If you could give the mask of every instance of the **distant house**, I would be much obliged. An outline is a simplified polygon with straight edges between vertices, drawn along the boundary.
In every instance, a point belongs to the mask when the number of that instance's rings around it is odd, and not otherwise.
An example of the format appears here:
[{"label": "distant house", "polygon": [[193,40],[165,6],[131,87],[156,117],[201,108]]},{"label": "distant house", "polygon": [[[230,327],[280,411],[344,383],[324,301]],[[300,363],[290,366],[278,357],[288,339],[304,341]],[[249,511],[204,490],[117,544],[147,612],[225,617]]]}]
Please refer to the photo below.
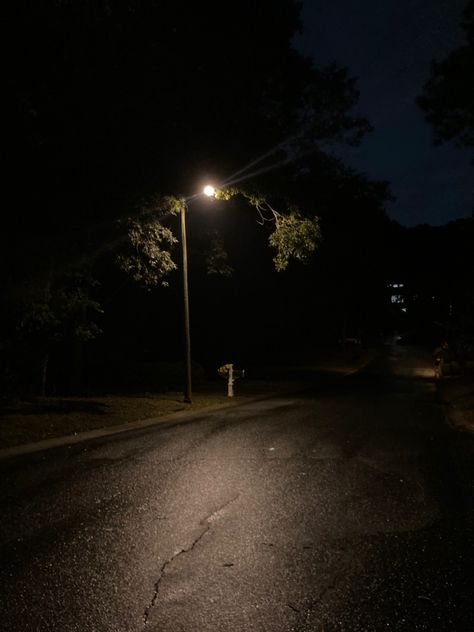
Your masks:
[{"label": "distant house", "polygon": [[404,282],[394,282],[392,283],[388,283],[388,288],[389,292],[390,302],[393,307],[399,306],[402,311],[406,312],[407,297],[407,293]]}]

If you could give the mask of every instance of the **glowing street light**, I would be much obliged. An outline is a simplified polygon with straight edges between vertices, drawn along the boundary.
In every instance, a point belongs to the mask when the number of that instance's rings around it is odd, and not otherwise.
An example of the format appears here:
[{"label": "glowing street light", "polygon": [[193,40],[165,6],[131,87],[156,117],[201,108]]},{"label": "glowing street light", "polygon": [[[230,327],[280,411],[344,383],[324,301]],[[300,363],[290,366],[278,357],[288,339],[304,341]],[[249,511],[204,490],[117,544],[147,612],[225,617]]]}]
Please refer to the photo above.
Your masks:
[{"label": "glowing street light", "polygon": [[207,197],[214,197],[216,192],[214,187],[213,186],[208,184],[204,187],[203,192]]},{"label": "glowing street light", "polygon": [[[183,293],[184,315],[185,345],[186,373],[186,377],[184,395],[184,400],[187,404],[192,402],[192,381],[191,358],[190,324],[189,311],[188,271],[187,254],[186,216],[187,204],[185,199],[182,199],[181,210],[180,216],[181,222],[182,267],[183,273]],[[204,186],[203,193],[208,197],[214,197],[215,193],[215,188],[211,185]]]}]

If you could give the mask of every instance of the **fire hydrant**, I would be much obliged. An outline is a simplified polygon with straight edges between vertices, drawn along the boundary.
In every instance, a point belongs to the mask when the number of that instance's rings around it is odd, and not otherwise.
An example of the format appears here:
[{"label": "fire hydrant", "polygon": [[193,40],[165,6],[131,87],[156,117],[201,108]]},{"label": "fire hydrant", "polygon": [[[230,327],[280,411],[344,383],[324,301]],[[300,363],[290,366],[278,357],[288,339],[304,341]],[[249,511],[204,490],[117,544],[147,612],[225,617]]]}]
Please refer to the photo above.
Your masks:
[{"label": "fire hydrant", "polygon": [[223,377],[227,377],[227,397],[234,397],[234,384],[236,379],[245,376],[245,370],[235,370],[233,364],[226,364],[218,369],[218,373]]}]

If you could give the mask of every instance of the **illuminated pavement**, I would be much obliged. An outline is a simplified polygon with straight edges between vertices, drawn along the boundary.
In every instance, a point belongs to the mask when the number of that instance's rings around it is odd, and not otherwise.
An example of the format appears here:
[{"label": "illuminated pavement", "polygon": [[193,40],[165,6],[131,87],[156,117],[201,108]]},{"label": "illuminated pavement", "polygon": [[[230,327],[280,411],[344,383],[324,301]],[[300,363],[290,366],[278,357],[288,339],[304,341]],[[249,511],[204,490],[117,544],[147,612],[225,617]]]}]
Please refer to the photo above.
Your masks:
[{"label": "illuminated pavement", "polygon": [[456,433],[445,424],[436,400],[431,370],[425,358],[395,346],[360,375],[319,382],[305,395],[268,400],[216,412],[188,423],[163,426],[1,462],[0,466],[2,518],[0,524],[0,627],[3,632],[138,632],[343,631],[419,630],[453,632],[472,629],[472,578],[468,573],[473,552],[472,475],[474,443],[470,436]]}]

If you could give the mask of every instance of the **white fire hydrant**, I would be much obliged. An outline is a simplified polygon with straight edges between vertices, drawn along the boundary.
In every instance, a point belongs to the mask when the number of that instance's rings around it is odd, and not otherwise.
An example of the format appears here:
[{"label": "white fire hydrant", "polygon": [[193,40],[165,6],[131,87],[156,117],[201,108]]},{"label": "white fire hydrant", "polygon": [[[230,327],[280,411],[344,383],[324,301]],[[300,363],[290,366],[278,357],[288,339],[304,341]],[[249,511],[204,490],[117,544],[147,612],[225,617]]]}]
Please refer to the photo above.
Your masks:
[{"label": "white fire hydrant", "polygon": [[227,384],[228,390],[228,394],[227,392],[228,397],[233,397],[234,395],[234,375],[233,364],[230,364],[228,375],[228,380]]},{"label": "white fire hydrant", "polygon": [[234,397],[234,384],[236,379],[245,376],[245,370],[235,370],[233,364],[226,364],[217,371],[222,376],[227,375],[227,397]]}]

